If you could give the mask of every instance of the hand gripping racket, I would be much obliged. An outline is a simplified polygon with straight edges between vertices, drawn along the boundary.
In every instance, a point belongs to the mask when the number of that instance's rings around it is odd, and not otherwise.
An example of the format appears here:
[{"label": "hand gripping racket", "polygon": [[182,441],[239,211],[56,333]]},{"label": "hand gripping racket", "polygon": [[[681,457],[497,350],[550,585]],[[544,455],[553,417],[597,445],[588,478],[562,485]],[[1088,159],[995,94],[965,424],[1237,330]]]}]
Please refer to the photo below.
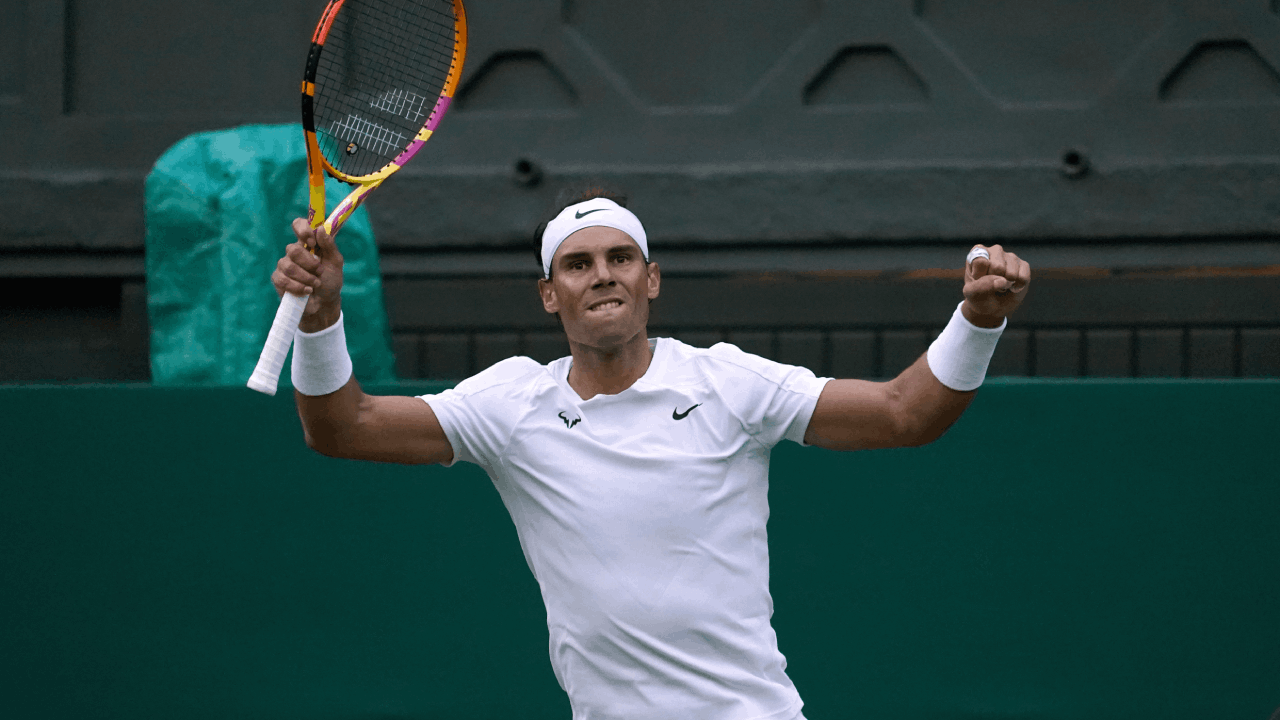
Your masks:
[{"label": "hand gripping racket", "polygon": [[[467,41],[467,27],[462,0],[330,0],[313,35],[302,84],[302,121],[307,151],[310,197],[308,218],[313,228],[323,226],[332,237],[372,191],[415,156],[440,123],[450,104],[463,66]],[[272,396],[308,298],[285,293],[248,387]],[[324,185],[326,172],[356,187],[327,217]]]}]

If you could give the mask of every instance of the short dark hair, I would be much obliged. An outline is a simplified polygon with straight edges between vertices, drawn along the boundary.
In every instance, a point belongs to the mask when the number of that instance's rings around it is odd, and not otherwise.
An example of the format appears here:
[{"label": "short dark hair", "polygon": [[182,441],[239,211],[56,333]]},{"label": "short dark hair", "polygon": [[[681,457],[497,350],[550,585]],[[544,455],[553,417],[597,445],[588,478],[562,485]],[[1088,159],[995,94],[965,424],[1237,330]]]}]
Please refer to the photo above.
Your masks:
[{"label": "short dark hair", "polygon": [[543,266],[542,253],[542,239],[548,224],[566,208],[579,203],[598,198],[606,198],[625,208],[627,204],[627,195],[615,187],[600,181],[587,181],[563,187],[557,194],[553,204],[545,214],[533,235],[533,250],[535,259],[540,270]]}]

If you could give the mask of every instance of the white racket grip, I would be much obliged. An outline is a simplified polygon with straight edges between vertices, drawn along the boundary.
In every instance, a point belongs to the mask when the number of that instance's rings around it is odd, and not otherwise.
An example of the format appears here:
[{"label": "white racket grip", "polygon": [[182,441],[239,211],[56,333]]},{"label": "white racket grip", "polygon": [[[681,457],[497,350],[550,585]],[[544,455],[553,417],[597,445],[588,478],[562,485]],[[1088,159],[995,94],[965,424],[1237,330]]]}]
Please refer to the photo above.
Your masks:
[{"label": "white racket grip", "polygon": [[307,303],[308,297],[285,293],[283,296],[258,362],[247,384],[248,388],[270,395],[275,395],[281,371]]}]

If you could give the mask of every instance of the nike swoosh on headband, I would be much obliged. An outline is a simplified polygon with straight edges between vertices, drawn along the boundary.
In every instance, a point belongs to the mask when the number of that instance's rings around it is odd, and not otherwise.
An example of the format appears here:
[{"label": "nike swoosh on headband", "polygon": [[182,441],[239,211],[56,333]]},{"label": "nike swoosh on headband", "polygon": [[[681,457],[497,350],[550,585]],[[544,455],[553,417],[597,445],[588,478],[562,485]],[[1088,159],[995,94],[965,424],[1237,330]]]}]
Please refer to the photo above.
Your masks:
[{"label": "nike swoosh on headband", "polygon": [[[595,198],[565,208],[552,220],[548,222],[542,237],[540,254],[544,278],[551,277],[551,261],[560,245],[571,234],[586,227],[599,226],[616,228],[629,236],[639,247],[646,261],[650,258],[644,227],[631,211],[606,198]],[[602,209],[611,211],[595,218],[587,216]]]}]

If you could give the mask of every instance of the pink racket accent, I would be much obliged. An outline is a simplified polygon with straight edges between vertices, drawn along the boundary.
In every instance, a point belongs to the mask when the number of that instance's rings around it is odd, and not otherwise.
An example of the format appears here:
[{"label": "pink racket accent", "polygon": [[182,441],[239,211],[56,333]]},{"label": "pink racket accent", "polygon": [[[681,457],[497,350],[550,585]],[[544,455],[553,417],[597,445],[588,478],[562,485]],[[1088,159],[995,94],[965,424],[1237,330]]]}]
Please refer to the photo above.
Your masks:
[{"label": "pink racket accent", "polygon": [[403,167],[416,153],[425,143],[425,140],[415,140],[393,161],[395,165]]},{"label": "pink racket accent", "polygon": [[[426,126],[427,130],[434,132],[451,103],[451,98],[447,96],[440,96],[435,105]],[[425,140],[415,140],[394,160],[394,164],[402,167],[413,158],[417,151],[425,144]]]},{"label": "pink racket accent", "polygon": [[347,197],[342,201],[334,211],[333,215],[341,216],[351,211],[350,208],[354,203],[355,199],[351,197]]},{"label": "pink racket accent", "polygon": [[434,132],[450,105],[451,101],[451,97],[442,95],[438,100],[429,119],[426,128]]},{"label": "pink racket accent", "polygon": [[331,234],[336,234],[346,221],[359,203],[361,203],[366,195],[362,194],[357,198],[353,195],[346,198],[339,204],[330,217],[332,218],[332,227]]}]

